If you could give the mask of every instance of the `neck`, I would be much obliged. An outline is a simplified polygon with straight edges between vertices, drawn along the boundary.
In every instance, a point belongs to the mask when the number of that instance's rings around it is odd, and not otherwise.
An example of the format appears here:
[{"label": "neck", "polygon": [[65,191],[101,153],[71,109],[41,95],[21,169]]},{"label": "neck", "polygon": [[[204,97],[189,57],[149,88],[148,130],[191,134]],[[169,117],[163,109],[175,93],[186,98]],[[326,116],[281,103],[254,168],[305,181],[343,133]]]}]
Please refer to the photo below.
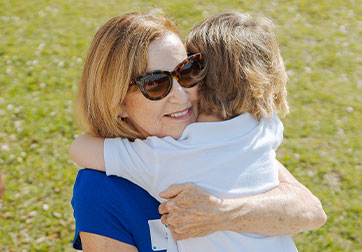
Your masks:
[{"label": "neck", "polygon": [[201,115],[200,113],[197,119],[197,122],[213,122],[224,121],[219,117],[217,116],[212,114],[210,115],[205,114],[201,113]]}]

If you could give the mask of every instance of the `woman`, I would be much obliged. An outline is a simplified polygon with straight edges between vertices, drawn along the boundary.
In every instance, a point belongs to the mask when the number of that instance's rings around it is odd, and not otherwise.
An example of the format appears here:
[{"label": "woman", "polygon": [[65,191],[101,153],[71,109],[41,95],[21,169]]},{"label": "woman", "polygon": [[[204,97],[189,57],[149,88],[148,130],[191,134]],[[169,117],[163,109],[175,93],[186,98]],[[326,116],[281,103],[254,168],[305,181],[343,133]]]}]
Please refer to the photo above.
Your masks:
[{"label": "woman", "polygon": [[[78,96],[79,115],[86,126],[86,130],[97,136],[106,137],[124,136],[130,138],[144,138],[152,135],[161,137],[168,136],[179,138],[186,126],[195,121],[197,116],[197,90],[186,83],[181,74],[177,76],[179,82],[173,81],[168,94],[155,102],[146,98],[147,91],[157,92],[158,86],[140,86],[143,95],[136,86],[128,84],[140,74],[160,69],[171,71],[178,65],[178,72],[184,71],[183,64],[179,65],[187,56],[175,27],[167,19],[147,14],[132,13],[111,20],[98,31],[93,41],[85,66]],[[289,234],[320,226],[325,220],[325,216],[318,200],[292,177],[282,166],[280,172],[280,186],[264,194],[235,200],[219,200],[211,195],[189,184],[172,186],[160,196],[172,199],[160,206],[163,222],[168,224],[176,239],[201,236],[220,230],[257,233],[267,235],[278,235]],[[145,251],[158,250],[157,246],[151,249],[147,220],[157,219],[157,203],[153,202],[144,192],[139,192],[133,197],[128,197],[138,187],[118,178],[101,178],[102,174],[89,171],[86,176],[78,174],[73,201],[78,232],[82,240],[84,251],[119,249],[126,251]],[[85,200],[93,183],[102,183],[102,190],[93,192],[98,198]],[[148,201],[143,206],[135,197]],[[307,206],[302,202],[305,198],[310,202]],[[89,225],[91,218],[97,225]],[[112,220],[118,224],[112,226]]]}]

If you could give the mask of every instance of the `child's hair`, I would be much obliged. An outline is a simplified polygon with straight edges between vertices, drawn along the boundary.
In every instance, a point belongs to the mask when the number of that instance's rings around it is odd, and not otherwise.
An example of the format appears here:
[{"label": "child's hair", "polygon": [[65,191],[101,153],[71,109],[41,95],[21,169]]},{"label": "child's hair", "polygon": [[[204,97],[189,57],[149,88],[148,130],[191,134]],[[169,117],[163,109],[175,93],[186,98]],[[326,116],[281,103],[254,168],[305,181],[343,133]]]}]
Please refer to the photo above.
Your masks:
[{"label": "child's hair", "polygon": [[263,17],[259,18],[254,18],[248,15],[235,12],[226,12],[211,16],[193,27],[187,38],[186,46],[189,53],[201,52],[204,57],[204,68],[198,77],[201,79],[199,92],[200,102],[200,113],[215,114],[225,121],[248,111],[257,119],[271,115],[276,112],[284,114],[288,113],[288,105],[286,99],[287,92],[286,87],[287,77],[283,61],[280,54],[276,37],[273,31],[274,26],[271,20]]}]

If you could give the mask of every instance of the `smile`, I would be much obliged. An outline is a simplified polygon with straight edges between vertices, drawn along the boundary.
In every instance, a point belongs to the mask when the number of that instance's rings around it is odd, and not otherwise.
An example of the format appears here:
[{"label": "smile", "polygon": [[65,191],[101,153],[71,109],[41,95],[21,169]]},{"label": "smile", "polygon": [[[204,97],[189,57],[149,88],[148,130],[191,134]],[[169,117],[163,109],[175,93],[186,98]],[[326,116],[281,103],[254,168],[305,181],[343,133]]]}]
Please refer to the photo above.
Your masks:
[{"label": "smile", "polygon": [[192,111],[192,110],[191,106],[190,108],[188,108],[182,111],[170,114],[167,114],[166,116],[174,118],[178,118],[187,117],[189,113],[190,115]]},{"label": "smile", "polygon": [[185,110],[185,111],[180,113],[170,114],[171,117],[179,117],[187,114],[189,110]]}]

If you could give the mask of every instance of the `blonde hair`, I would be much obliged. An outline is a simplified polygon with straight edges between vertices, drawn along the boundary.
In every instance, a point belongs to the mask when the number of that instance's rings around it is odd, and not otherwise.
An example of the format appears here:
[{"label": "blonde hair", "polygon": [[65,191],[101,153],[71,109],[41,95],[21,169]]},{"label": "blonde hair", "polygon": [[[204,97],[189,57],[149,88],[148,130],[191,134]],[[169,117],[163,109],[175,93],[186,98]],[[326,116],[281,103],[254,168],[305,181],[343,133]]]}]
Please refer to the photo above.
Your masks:
[{"label": "blonde hair", "polygon": [[91,44],[85,63],[79,86],[76,102],[75,111],[77,120],[83,129],[99,137],[117,137],[121,136],[131,138],[144,138],[128,120],[123,120],[119,117],[121,105],[125,98],[127,93],[135,89],[129,85],[130,81],[140,74],[146,71],[147,63],[147,55],[149,44],[153,41],[159,39],[167,33],[173,33],[179,36],[179,33],[175,24],[165,17],[155,15],[148,13],[129,13],[122,16],[113,18],[103,25],[96,33]]},{"label": "blonde hair", "polygon": [[199,92],[200,102],[200,113],[215,114],[225,121],[248,111],[257,119],[267,116],[272,116],[273,112],[288,113],[288,105],[286,99],[287,92],[286,87],[287,77],[283,61],[280,54],[276,37],[273,31],[274,27],[272,21],[266,18],[254,18],[248,15],[235,12],[227,12],[208,17],[200,23],[193,27],[187,38],[186,46],[189,53],[201,52],[204,57],[204,68],[198,77],[201,79]]}]

